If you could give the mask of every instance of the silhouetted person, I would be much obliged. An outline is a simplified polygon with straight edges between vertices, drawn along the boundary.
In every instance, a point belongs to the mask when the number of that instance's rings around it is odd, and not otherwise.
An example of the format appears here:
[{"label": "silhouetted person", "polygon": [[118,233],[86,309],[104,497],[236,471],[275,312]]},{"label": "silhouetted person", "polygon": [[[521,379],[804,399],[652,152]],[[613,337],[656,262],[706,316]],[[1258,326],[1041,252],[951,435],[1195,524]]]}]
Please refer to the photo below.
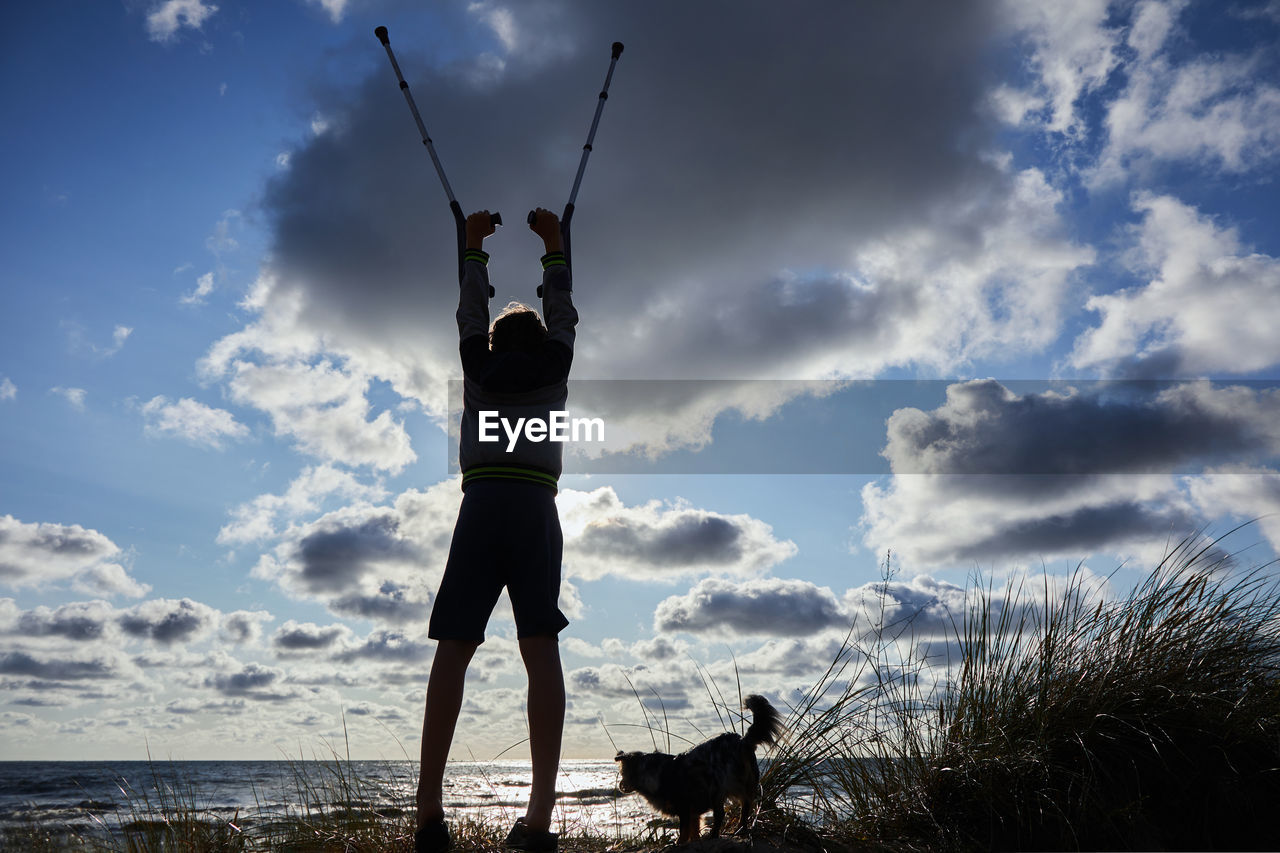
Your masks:
[{"label": "silhouetted person", "polygon": [[518,417],[538,417],[550,423],[549,412],[564,410],[578,316],[571,299],[571,278],[562,249],[559,220],[553,212],[538,208],[530,228],[543,239],[543,325],[536,312],[520,303],[509,304],[490,328],[488,306],[489,285],[483,240],[495,230],[487,211],[474,213],[466,219],[466,248],[457,315],[464,380],[464,402],[459,457],[464,493],[443,578],[433,606],[428,635],[438,641],[428,684],[422,741],[416,841],[417,851],[444,851],[451,844],[442,804],[443,775],[462,700],[465,673],[503,588],[508,590],[529,685],[527,702],[532,766],[530,805],[508,835],[507,846],[526,851],[554,851],[558,838],[550,829],[565,709],[565,691],[557,635],[569,623],[558,606],[563,539],[554,498],[561,469],[561,443],[551,441],[531,442],[521,438],[509,452],[505,434],[496,442],[479,442],[478,412],[495,410],[514,424]]}]

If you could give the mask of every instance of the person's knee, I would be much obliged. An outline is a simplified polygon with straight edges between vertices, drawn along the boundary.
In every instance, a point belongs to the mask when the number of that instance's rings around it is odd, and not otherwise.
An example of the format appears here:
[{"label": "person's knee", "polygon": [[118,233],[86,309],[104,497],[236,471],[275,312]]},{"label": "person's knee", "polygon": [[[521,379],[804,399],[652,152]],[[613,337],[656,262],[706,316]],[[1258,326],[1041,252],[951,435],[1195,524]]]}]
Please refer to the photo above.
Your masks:
[{"label": "person's knee", "polygon": [[547,676],[561,671],[557,636],[532,636],[519,638],[519,647],[526,670],[531,676]]},{"label": "person's knee", "polygon": [[553,634],[547,635],[526,636],[519,638],[518,643],[522,656],[528,659],[532,657],[543,658],[551,656],[558,658],[558,637]]},{"label": "person's knee", "polygon": [[461,640],[443,639],[438,641],[434,659],[434,662],[446,662],[453,664],[467,665],[480,645],[480,642],[469,640]]}]

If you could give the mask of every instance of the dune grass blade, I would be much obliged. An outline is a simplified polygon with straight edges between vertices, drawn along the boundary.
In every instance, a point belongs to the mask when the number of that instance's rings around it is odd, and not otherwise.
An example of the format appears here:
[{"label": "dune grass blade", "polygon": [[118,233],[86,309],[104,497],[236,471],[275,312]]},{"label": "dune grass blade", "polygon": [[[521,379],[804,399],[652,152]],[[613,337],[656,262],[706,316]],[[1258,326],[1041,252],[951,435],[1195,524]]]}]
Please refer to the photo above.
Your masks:
[{"label": "dune grass blade", "polygon": [[818,820],[864,842],[929,849],[1277,848],[1280,835],[1268,815],[1280,792],[1280,596],[1259,570],[1238,573],[1215,543],[1191,537],[1178,544],[1143,582],[1125,596],[1110,600],[1085,587],[1079,570],[1057,591],[1047,579],[1038,597],[1012,582],[1001,591],[972,584],[966,612],[957,616],[949,643],[959,651],[945,678],[933,680],[909,625],[876,623],[850,633],[836,661],[792,710],[789,739],[776,754],[762,784],[775,799],[796,784],[813,790],[809,802]]}]

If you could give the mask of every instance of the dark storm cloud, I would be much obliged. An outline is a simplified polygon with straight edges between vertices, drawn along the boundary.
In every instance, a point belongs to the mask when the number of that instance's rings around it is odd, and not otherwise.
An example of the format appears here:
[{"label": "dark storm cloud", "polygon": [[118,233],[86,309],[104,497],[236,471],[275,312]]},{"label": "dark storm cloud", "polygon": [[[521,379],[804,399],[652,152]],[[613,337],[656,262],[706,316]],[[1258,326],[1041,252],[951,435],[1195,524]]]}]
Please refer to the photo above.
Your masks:
[{"label": "dark storm cloud", "polygon": [[666,661],[682,657],[687,653],[687,649],[674,643],[666,637],[655,637],[651,639],[636,642],[631,648],[632,653],[642,659],[657,662]]},{"label": "dark storm cloud", "polygon": [[400,536],[398,516],[392,512],[385,512],[351,526],[339,526],[316,530],[303,537],[295,547],[291,560],[298,565],[297,579],[308,592],[340,592],[350,588],[379,560],[412,559],[417,552],[413,545]]},{"label": "dark storm cloud", "polygon": [[867,544],[879,551],[889,547],[915,567],[983,563],[991,560],[1073,558],[1106,548],[1154,548],[1171,536],[1175,541],[1205,524],[1192,503],[1179,490],[1175,473],[1201,472],[1231,465],[1260,470],[1280,452],[1280,392],[1261,383],[1220,386],[1206,382],[1164,383],[1126,382],[1083,384],[1076,392],[1016,393],[992,379],[949,385],[946,402],[934,410],[900,409],[889,420],[885,451],[896,477],[863,488]]},{"label": "dark storm cloud", "polygon": [[156,599],[136,606],[124,612],[117,621],[123,631],[131,636],[150,639],[165,646],[185,641],[211,628],[216,622],[217,613],[207,606],[185,598],[180,600]]},{"label": "dark storm cloud", "polygon": [[[839,278],[819,275],[799,289],[777,279],[780,269],[846,268],[851,246],[923,218],[945,201],[1009,189],[1007,177],[980,155],[991,134],[980,114],[993,3],[820,4],[801,12],[783,3],[670,3],[636,5],[578,2],[509,8],[517,38],[497,75],[478,74],[487,60],[443,67],[394,34],[392,39],[462,205],[505,210],[510,225],[492,241],[498,294],[532,296],[539,247],[520,225],[521,213],[538,203],[559,209],[566,198],[613,39],[626,42],[580,198],[574,232],[579,290],[596,326],[593,369],[614,376],[755,370],[803,356],[849,334],[889,334],[880,323],[911,309],[912,288],[860,291]],[[318,108],[333,126],[294,152],[288,168],[268,185],[262,204],[274,227],[271,267],[281,291],[302,286],[310,297],[301,322],[365,344],[453,358],[452,323],[432,321],[454,296],[453,227],[440,189],[390,71],[370,36],[359,60],[370,74],[352,90],[321,95]],[[627,330],[660,292],[699,286],[718,316],[668,317],[669,337],[634,342]],[[551,38],[562,51],[524,47]]]},{"label": "dark storm cloud", "polygon": [[710,572],[755,575],[794,555],[796,547],[792,542],[775,538],[770,526],[746,514],[724,515],[692,508],[681,502],[665,505],[655,502],[627,507],[610,487],[601,487],[593,492],[567,494],[561,510],[569,533],[565,543],[566,574],[587,580],[612,575],[639,581],[654,579],[670,580],[678,576]]},{"label": "dark storm cloud", "polygon": [[403,624],[424,621],[429,617],[431,605],[430,600],[420,601],[411,597],[411,592],[407,587],[387,580],[381,586],[376,594],[366,595],[355,593],[335,599],[329,603],[330,609],[339,614],[395,624]]},{"label": "dark storm cloud", "polygon": [[[108,556],[116,550],[102,535],[92,530],[87,530],[77,525],[72,526],[52,524],[29,525],[35,531],[20,538],[7,524],[0,528],[0,546],[10,545],[20,541],[23,546],[52,556],[66,558],[99,558]],[[14,566],[2,565],[0,571],[14,571]],[[12,516],[6,516],[6,521],[16,523]]]},{"label": "dark storm cloud", "polygon": [[428,660],[431,645],[411,640],[402,633],[390,631],[377,631],[370,634],[360,645],[344,651],[334,656],[335,660],[346,662],[361,660],[398,663],[420,663]]},{"label": "dark storm cloud", "polygon": [[702,581],[682,596],[672,596],[659,603],[654,616],[655,630],[697,633],[755,634],[781,636],[802,636],[849,623],[832,591],[805,581],[778,579],[764,579],[737,583],[711,578]]},{"label": "dark storm cloud", "polygon": [[686,694],[690,688],[700,687],[697,677],[669,665],[657,669],[643,665],[626,668],[615,665],[581,668],[567,673],[567,681],[573,692],[611,699],[634,699],[654,710],[664,707],[668,710],[684,709],[691,706]]},{"label": "dark storm cloud", "polygon": [[605,522],[589,525],[575,541],[574,549],[587,556],[599,558],[623,558],[656,566],[683,565],[698,563],[734,563],[741,558],[744,532],[732,519],[701,512],[691,511],[663,519],[660,524],[651,524],[640,518],[614,517]]},{"label": "dark storm cloud", "polygon": [[256,641],[260,637],[263,623],[271,620],[271,615],[265,611],[236,611],[222,617],[220,628],[222,637],[233,644],[243,644]]},{"label": "dark storm cloud", "polygon": [[52,681],[61,681],[109,678],[115,676],[115,669],[111,664],[103,660],[41,659],[22,651],[0,652],[0,674],[27,677]]},{"label": "dark storm cloud", "polygon": [[281,671],[264,667],[256,663],[248,663],[238,672],[214,674],[206,678],[204,684],[227,696],[238,697],[260,701],[278,702],[293,698],[293,694],[286,692],[276,692],[269,690],[283,680]]},{"label": "dark storm cloud", "polygon": [[1046,554],[1086,553],[1107,543],[1141,541],[1161,541],[1174,534],[1180,535],[1193,531],[1199,520],[1179,508],[1146,505],[1135,502],[1116,502],[1033,518],[1012,520],[990,535],[959,543],[949,559],[962,562],[984,561],[996,558]]},{"label": "dark storm cloud", "polygon": [[273,636],[271,642],[276,649],[288,652],[304,652],[330,648],[349,633],[349,629],[341,625],[318,626],[310,623],[298,624],[291,621],[282,626]]},{"label": "dark storm cloud", "polygon": [[81,642],[101,640],[110,622],[114,610],[102,602],[80,602],[63,605],[53,610],[41,607],[21,613],[15,625],[14,633],[27,637],[53,636]]},{"label": "dark storm cloud", "polygon": [[1280,432],[1275,425],[1280,414],[1280,393],[1265,388],[1213,387],[1206,383],[1108,382],[1086,385],[1083,393],[1055,392],[1018,394],[995,380],[977,380],[948,386],[946,404],[928,413],[915,409],[899,409],[888,420],[888,442],[884,451],[895,473],[968,474],[1089,474],[1165,472],[1187,467],[1232,462],[1253,463],[1280,450]]},{"label": "dark storm cloud", "polygon": [[[869,636],[869,632],[881,632],[885,637],[910,636],[944,636],[952,632],[966,610],[965,588],[920,574],[909,581],[884,581],[867,584],[849,591],[844,598],[858,619],[857,624],[863,637]],[[993,596],[992,600],[999,604],[1001,600]]]}]

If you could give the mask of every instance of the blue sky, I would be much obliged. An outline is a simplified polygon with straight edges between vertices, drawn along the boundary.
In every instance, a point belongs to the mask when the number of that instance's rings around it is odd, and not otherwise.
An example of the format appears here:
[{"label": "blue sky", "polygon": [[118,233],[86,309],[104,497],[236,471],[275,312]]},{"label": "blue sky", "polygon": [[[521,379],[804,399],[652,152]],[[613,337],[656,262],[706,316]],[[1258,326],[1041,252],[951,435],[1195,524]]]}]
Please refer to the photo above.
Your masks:
[{"label": "blue sky", "polygon": [[[614,39],[625,42],[574,223],[575,296],[581,319],[570,404],[606,414],[613,456],[571,447],[559,501],[566,534],[563,647],[571,699],[566,755],[609,756],[642,717],[631,686],[694,725],[713,719],[699,672],[784,701],[816,678],[853,620],[870,618],[864,596],[892,550],[894,612],[955,610],[973,571],[1001,578],[1084,565],[1106,595],[1143,576],[1172,538],[1260,519],[1231,538],[1245,565],[1268,560],[1280,538],[1276,369],[1280,362],[1280,225],[1273,179],[1280,153],[1279,4],[1167,0],[816,5],[798,19],[783,5],[446,2],[129,0],[8,5],[3,14],[3,265],[0,269],[0,757],[25,758],[274,757],[340,738],[344,712],[357,756],[414,755],[431,649],[424,632],[461,492],[447,465],[448,380],[457,378],[453,230],[445,200],[373,29],[385,24],[462,206],[503,210],[509,224],[487,243],[498,302],[534,299],[539,242],[518,223],[535,204],[559,209],[567,196]],[[509,618],[499,608],[473,670],[455,754],[486,758],[521,740],[523,683]]]}]

